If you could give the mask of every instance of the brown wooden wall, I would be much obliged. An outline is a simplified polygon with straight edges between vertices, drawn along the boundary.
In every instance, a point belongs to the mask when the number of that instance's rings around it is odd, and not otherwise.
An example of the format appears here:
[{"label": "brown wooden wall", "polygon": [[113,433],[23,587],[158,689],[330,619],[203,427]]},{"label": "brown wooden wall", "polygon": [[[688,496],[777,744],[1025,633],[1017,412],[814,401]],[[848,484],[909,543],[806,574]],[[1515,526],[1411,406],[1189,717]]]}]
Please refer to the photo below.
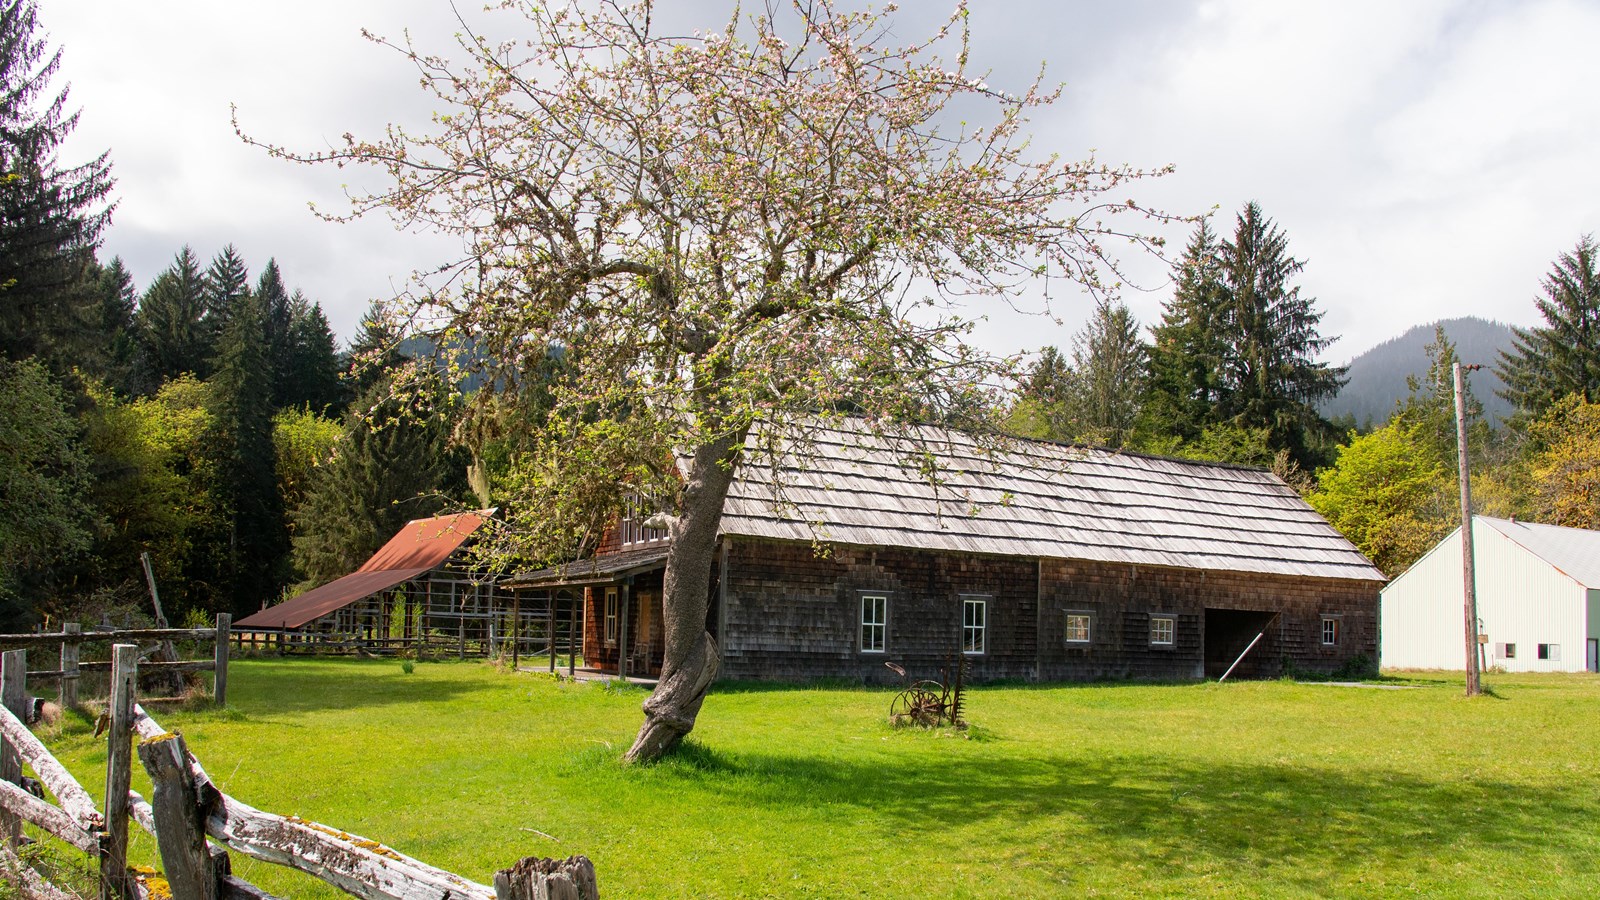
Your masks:
[{"label": "brown wooden wall", "polygon": [[[981,556],[886,548],[835,547],[830,558],[818,558],[810,544],[734,538],[728,545],[722,675],[734,679],[801,679],[837,677],[874,682],[898,682],[883,662],[899,662],[916,678],[934,676],[961,644],[962,595],[988,595],[987,652],[970,658],[975,679],[1024,678],[1050,681],[1115,678],[1164,680],[1207,677],[1207,622],[1211,620],[1210,677],[1214,677],[1263,626],[1267,633],[1233,677],[1275,677],[1283,672],[1285,659],[1308,671],[1332,671],[1359,653],[1376,660],[1378,584],[1030,558]],[[860,595],[870,591],[889,596],[886,653],[863,653],[859,646]],[[1065,641],[1066,615],[1083,611],[1093,616],[1092,639],[1086,646]],[[1151,614],[1170,615],[1176,623],[1171,647],[1150,644]],[[1340,617],[1340,642],[1332,648],[1321,645],[1322,615]]]},{"label": "brown wooden wall", "polygon": [[[819,559],[810,544],[735,540],[729,546],[722,673],[729,678],[790,679],[837,677],[875,682],[897,682],[901,679],[884,666],[888,660],[904,665],[913,678],[932,678],[961,647],[962,594],[987,595],[987,652],[970,657],[974,679],[1032,678],[1035,665],[1037,570],[1032,559],[937,554],[901,549],[836,547],[831,558]],[[860,596],[864,592],[882,592],[888,596],[886,653],[862,653],[859,647]]]},{"label": "brown wooden wall", "polygon": [[[630,676],[654,675],[659,672],[664,649],[664,626],[662,616],[662,580],[659,571],[636,577],[628,607],[628,641],[634,648],[636,662],[629,672]],[[605,585],[583,589],[583,631],[582,650],[585,666],[613,672],[618,668],[619,648],[605,646],[603,627]],[[648,638],[644,635],[648,625]],[[648,669],[643,665],[648,660]]]}]

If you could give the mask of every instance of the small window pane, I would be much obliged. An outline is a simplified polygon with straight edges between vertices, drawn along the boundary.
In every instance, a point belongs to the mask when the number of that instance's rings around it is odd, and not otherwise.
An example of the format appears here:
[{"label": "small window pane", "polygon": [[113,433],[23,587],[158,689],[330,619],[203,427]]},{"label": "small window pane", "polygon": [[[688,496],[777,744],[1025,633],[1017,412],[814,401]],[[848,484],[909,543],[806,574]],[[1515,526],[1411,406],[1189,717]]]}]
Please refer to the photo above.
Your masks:
[{"label": "small window pane", "polygon": [[861,652],[885,652],[886,612],[887,598],[880,595],[863,595],[861,599]]},{"label": "small window pane", "polygon": [[1158,645],[1170,645],[1174,643],[1175,623],[1172,617],[1152,617],[1150,621],[1151,629],[1151,643]]},{"label": "small window pane", "polygon": [[1559,645],[1553,644],[1539,644],[1537,647],[1537,655],[1539,660],[1560,661],[1560,649]]},{"label": "small window pane", "polygon": [[616,589],[607,589],[605,593],[604,606],[604,639],[607,645],[614,645],[616,639],[618,606],[618,595]]},{"label": "small window pane", "polygon": [[1086,643],[1091,641],[1091,616],[1084,614],[1068,614],[1066,618],[1066,641],[1076,643]]},{"label": "small window pane", "polygon": [[965,599],[963,605],[963,652],[971,654],[980,654],[985,652],[986,619],[986,601],[981,599]]}]

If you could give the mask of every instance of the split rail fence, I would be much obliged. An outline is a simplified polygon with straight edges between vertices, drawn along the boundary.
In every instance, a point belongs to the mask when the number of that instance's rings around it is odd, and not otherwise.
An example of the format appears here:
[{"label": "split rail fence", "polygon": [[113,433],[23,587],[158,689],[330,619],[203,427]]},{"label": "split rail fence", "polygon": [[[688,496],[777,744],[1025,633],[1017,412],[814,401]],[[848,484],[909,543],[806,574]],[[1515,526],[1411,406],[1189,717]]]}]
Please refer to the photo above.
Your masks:
[{"label": "split rail fence", "polygon": [[[273,900],[272,895],[233,875],[229,851],[306,872],[359,898],[387,900],[598,900],[594,865],[583,855],[560,860],[529,857],[495,874],[492,886],[476,883],[404,855],[377,842],[304,819],[265,812],[223,793],[188,749],[180,733],[168,733],[136,703],[140,648],[120,643],[112,649],[105,804],[103,811],[25,724],[33,704],[26,694],[26,649],[0,654],[0,872],[24,897],[69,900],[75,896],[45,878],[23,858],[23,822],[98,860],[98,900]],[[156,838],[163,873],[135,870],[127,864],[130,819]],[[153,785],[149,801],[130,789],[135,737],[138,757]],[[22,777],[24,763],[38,780]]]},{"label": "split rail fence", "polygon": [[[58,684],[58,698],[62,706],[70,708],[79,705],[81,685],[85,676],[103,673],[109,678],[113,665],[111,660],[80,660],[82,644],[146,644],[139,652],[141,673],[147,675],[157,673],[170,676],[167,680],[174,694],[182,693],[182,673],[208,671],[214,672],[213,696],[217,705],[226,705],[231,614],[217,615],[215,628],[182,629],[162,628],[84,631],[79,623],[65,623],[60,632],[0,635],[0,648],[8,650],[58,646],[59,668],[27,672],[30,681],[50,681]],[[204,642],[212,645],[211,659],[180,660],[177,648],[178,642]]]}]

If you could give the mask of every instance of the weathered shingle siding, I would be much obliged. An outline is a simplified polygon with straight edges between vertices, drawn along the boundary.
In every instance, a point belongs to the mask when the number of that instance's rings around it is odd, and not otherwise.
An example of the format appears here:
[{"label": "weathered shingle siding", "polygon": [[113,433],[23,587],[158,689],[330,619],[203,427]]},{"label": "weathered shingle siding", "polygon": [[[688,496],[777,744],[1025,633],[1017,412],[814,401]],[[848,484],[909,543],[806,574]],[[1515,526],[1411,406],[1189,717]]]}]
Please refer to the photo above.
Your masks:
[{"label": "weathered shingle siding", "polygon": [[[1217,572],[1096,562],[957,554],[896,548],[834,547],[831,556],[818,557],[811,544],[738,538],[729,545],[722,676],[737,679],[790,679],[838,677],[881,683],[899,681],[883,664],[897,661],[917,677],[934,677],[961,645],[962,595],[987,595],[986,653],[971,658],[973,679],[1022,678],[1048,680],[1130,679],[1167,680],[1205,677],[1206,608],[1280,614],[1235,677],[1270,677],[1283,673],[1285,658],[1304,671],[1332,671],[1360,653],[1376,659],[1378,583]],[[889,597],[886,653],[860,652],[860,595],[880,591]],[[1067,613],[1089,611],[1095,618],[1089,646],[1065,642]],[[1174,643],[1169,648],[1150,644],[1150,616],[1169,615],[1175,619]],[[1320,645],[1322,615],[1340,616],[1342,638],[1335,648]]]},{"label": "weathered shingle siding", "polygon": [[[1206,608],[1280,614],[1235,677],[1260,677],[1281,674],[1285,658],[1307,671],[1332,671],[1360,653],[1377,660],[1377,582],[1311,579],[1048,559],[1041,561],[1042,591],[1040,677],[1045,680],[1121,678],[1158,679],[1204,677]],[[1065,640],[1066,615],[1085,610],[1096,617],[1090,646],[1070,645]],[[1149,641],[1149,618],[1168,613],[1177,619],[1174,647],[1153,647]],[[1332,648],[1321,645],[1321,622],[1324,614],[1341,617],[1340,643]]]},{"label": "weathered shingle siding", "polygon": [[[729,549],[723,672],[724,677],[793,679],[840,677],[876,682],[899,681],[883,664],[890,660],[905,666],[914,677],[933,677],[961,647],[963,595],[984,595],[987,600],[986,653],[970,657],[974,679],[1031,678],[1035,666],[1036,568],[1032,560],[937,553],[897,548],[837,547],[830,557],[819,558],[809,543],[736,540]],[[859,648],[860,596],[865,592],[881,592],[889,596],[885,653],[862,653]]]}]

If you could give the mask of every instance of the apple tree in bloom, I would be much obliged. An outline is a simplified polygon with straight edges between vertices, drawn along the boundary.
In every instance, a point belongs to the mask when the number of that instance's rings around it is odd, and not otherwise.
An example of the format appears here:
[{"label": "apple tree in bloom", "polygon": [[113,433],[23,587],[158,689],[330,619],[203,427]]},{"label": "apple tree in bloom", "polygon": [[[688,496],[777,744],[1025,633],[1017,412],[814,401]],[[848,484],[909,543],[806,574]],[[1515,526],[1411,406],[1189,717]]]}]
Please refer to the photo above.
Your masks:
[{"label": "apple tree in bloom", "polygon": [[383,187],[354,197],[354,215],[384,210],[402,224],[458,235],[463,251],[403,299],[409,319],[447,342],[469,341],[493,385],[515,385],[561,347],[561,376],[548,388],[545,448],[567,460],[523,517],[565,521],[565,503],[593,503],[595,483],[627,472],[668,485],[654,494],[672,538],[664,577],[665,656],[630,760],[651,760],[672,749],[692,727],[719,659],[705,625],[723,500],[751,436],[802,417],[850,413],[887,432],[900,423],[928,420],[983,431],[1016,360],[992,357],[969,344],[970,312],[1070,287],[1103,295],[1120,279],[1109,248],[1146,252],[1152,216],[1122,189],[1155,172],[1056,157],[1028,145],[1026,117],[1055,98],[1037,82],[1014,94],[990,87],[968,68],[967,11],[962,6],[926,40],[902,45],[889,39],[893,6],[880,13],[843,11],[827,0],[803,0],[732,18],[721,31],[681,36],[660,33],[652,2],[603,1],[573,6],[505,3],[524,36],[501,43],[464,31],[461,63],[422,53],[408,43],[389,44],[414,62],[441,109],[425,134],[394,127],[374,139],[351,138],[327,154],[272,153],[303,162],[377,167]]}]

